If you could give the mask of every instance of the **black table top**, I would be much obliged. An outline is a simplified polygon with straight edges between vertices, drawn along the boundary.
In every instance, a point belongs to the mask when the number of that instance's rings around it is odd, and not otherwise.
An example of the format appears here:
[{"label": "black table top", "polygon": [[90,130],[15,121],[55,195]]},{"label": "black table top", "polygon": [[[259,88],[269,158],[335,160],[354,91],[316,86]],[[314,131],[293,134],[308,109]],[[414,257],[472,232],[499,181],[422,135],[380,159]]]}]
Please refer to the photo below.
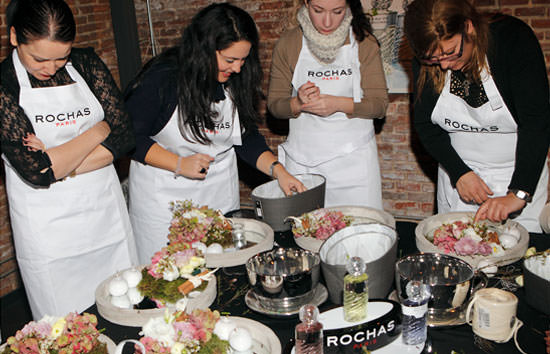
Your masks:
[{"label": "black table top", "polygon": [[[271,328],[279,338],[284,352],[290,348],[294,333],[294,327],[299,321],[298,316],[283,317],[270,317],[253,311],[247,307],[244,301],[244,296],[249,289],[246,271],[243,266],[220,269],[217,273],[218,289],[217,297],[210,308],[226,315],[246,317],[262,323]],[[454,351],[461,354],[480,353],[519,353],[515,346],[513,339],[506,343],[499,344],[475,337],[469,324],[444,328],[428,328],[428,341],[424,351],[428,353],[450,353]],[[544,333],[550,329],[550,317],[541,313],[527,304],[525,300],[525,293],[523,288],[519,288],[513,293],[519,298],[517,316],[524,324],[518,332],[518,341],[523,351],[530,354],[545,353],[546,349]],[[117,343],[125,339],[138,339],[141,328],[121,326],[107,321],[98,313],[96,304],[85,311],[93,313],[98,317],[98,328],[105,328],[105,334]],[[414,239],[414,233],[415,223],[407,222],[397,222],[397,230],[399,237],[398,247],[399,251],[398,257],[417,252]],[[544,250],[550,248],[550,235],[536,234],[530,234],[530,246],[534,246],[539,250]],[[290,232],[281,233],[277,232],[274,239],[280,247],[297,247]],[[325,311],[336,306],[328,300],[319,307],[321,312]],[[521,272],[521,264],[518,262],[508,267],[515,267],[516,271]],[[125,353],[129,351],[125,348]]]}]

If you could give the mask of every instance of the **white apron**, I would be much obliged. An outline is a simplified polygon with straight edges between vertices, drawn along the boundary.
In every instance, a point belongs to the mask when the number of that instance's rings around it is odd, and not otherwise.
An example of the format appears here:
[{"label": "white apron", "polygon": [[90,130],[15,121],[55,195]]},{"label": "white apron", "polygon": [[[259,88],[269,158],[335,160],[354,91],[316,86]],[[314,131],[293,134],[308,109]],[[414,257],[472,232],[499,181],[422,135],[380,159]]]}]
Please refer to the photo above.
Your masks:
[{"label": "white apron", "polygon": [[[366,206],[382,209],[381,182],[375,136],[372,119],[348,118],[345,113],[337,112],[329,116],[323,117],[303,112],[295,119],[289,121],[289,133],[286,141],[279,146],[279,159],[291,174],[316,173],[323,175],[326,179],[326,189],[325,206],[346,205],[355,205]],[[358,58],[358,45],[350,28],[350,44],[342,46],[333,64],[323,65],[315,59],[308,48],[305,37],[302,41],[302,47],[292,79],[294,97],[299,87],[309,81],[318,86],[321,93],[337,96],[351,97],[358,103],[362,97],[360,66]]]},{"label": "white apron", "polygon": [[[493,197],[505,196],[514,170],[517,138],[517,125],[505,104],[498,90],[492,77],[485,72],[482,76],[484,88],[489,101],[480,107],[476,108],[471,107],[460,98],[450,93],[450,70],[446,77],[445,85],[432,114],[432,122],[440,126],[449,133],[452,146],[463,160],[488,186],[494,192]],[[438,213],[444,213],[458,211],[476,211],[480,205],[463,201],[457,191],[452,185],[446,171],[440,165],[438,173],[438,187],[437,191]],[[547,198],[548,168],[546,162],[532,200],[514,220],[519,222],[531,232],[541,232],[538,218]]]},{"label": "white apron", "polygon": [[238,112],[233,115],[233,104],[226,90],[226,99],[215,104],[215,110],[220,113],[220,122],[216,124],[215,131],[208,131],[207,135],[212,143],[208,145],[189,142],[183,138],[178,127],[178,109],[175,110],[166,126],[156,135],[151,138],[165,149],[184,157],[199,153],[208,154],[216,159],[211,163],[205,179],[192,179],[181,176],[174,178],[174,172],[147,165],[136,161],[131,162],[129,178],[130,206],[130,219],[135,232],[140,264],[149,264],[153,254],[167,244],[171,217],[170,202],[178,200],[192,200],[194,204],[220,210],[224,213],[240,208],[239,184],[236,155],[232,145],[241,145],[241,133]]},{"label": "white apron", "polygon": [[[17,259],[34,319],[38,320],[45,315],[63,316],[72,311],[81,312],[94,303],[94,292],[99,283],[117,271],[128,267],[135,263],[136,251],[127,211],[117,174],[112,164],[97,170],[53,183],[47,188],[31,186],[19,176],[4,156],[8,201]],[[27,74],[14,49],[13,54],[14,66],[21,89],[19,102],[33,126],[36,135],[48,148],[60,145],[79,135],[104,118],[103,109],[83,79],[69,61],[66,65],[67,71],[75,83],[63,86],[40,88],[32,88]]]}]

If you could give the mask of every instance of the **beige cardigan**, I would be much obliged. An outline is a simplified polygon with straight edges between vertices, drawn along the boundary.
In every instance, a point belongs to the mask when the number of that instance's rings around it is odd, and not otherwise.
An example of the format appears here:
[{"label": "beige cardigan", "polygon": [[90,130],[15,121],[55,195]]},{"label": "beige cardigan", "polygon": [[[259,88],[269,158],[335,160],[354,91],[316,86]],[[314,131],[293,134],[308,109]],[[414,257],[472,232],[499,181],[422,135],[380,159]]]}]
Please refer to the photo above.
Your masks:
[{"label": "beige cardigan", "polygon": [[[294,71],[302,46],[302,32],[300,26],[284,32],[276,44],[273,52],[267,102],[269,111],[276,117],[284,119],[293,118],[290,106],[290,102],[292,91],[292,79]],[[353,114],[348,114],[349,118],[383,118],[388,104],[387,88],[378,44],[373,36],[369,36],[359,43],[359,57],[361,77],[361,86],[364,94],[361,102],[354,103]],[[348,37],[346,44],[350,43]]]}]

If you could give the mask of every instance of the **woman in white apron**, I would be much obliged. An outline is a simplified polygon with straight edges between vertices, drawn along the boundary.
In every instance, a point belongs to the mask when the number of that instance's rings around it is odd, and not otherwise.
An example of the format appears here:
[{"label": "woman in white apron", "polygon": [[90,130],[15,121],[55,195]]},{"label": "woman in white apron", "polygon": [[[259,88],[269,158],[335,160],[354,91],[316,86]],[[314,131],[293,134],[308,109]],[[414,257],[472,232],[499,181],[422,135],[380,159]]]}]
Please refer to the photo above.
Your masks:
[{"label": "woman in white apron", "polygon": [[468,0],[415,0],[408,8],[405,20],[406,35],[418,58],[413,67],[417,84],[414,104],[415,126],[425,147],[440,163],[437,194],[438,212],[443,213],[454,211],[477,211],[475,220],[486,219],[500,222],[511,216],[531,232],[540,232],[539,215],[547,200],[548,176],[547,160],[550,111],[548,83],[544,59],[537,38],[526,24],[511,16],[497,15],[488,20],[478,14]]},{"label": "woman in white apron", "polygon": [[325,206],[344,205],[359,205],[382,209],[381,183],[377,149],[372,118],[383,118],[388,102],[387,91],[378,44],[372,35],[370,24],[364,13],[359,0],[299,0],[296,18],[299,26],[284,33],[274,48],[268,97],[268,108],[275,117],[289,120],[289,132],[286,142],[279,146],[279,159],[291,173],[319,173],[327,179]]},{"label": "woman in white apron", "polygon": [[18,0],[10,3],[7,16],[10,29],[10,42],[15,47],[12,54],[1,63],[2,80],[1,85],[2,148],[6,177],[6,187],[17,260],[34,319],[38,320],[45,315],[63,316],[72,311],[81,312],[94,303],[94,292],[100,282],[117,271],[131,266],[136,260],[135,246],[127,211],[117,175],[112,163],[114,156],[130,149],[133,142],[127,116],[121,109],[121,97],[107,69],[92,50],[80,50],[72,47],[75,34],[75,26],[71,11],[63,1],[57,0],[32,1]]},{"label": "woman in white apron", "polygon": [[126,103],[132,119],[137,139],[137,147],[130,169],[130,218],[135,231],[140,263],[150,263],[152,255],[166,245],[171,217],[170,202],[177,200],[191,200],[194,204],[220,210],[224,213],[239,208],[239,184],[235,150],[247,162],[265,173],[275,177],[286,194],[303,191],[305,187],[279,164],[254,124],[260,118],[256,108],[261,96],[261,70],[258,55],[258,35],[254,21],[245,11],[229,4],[214,4],[200,11],[185,30],[180,46],[169,50],[151,61],[130,87]]}]

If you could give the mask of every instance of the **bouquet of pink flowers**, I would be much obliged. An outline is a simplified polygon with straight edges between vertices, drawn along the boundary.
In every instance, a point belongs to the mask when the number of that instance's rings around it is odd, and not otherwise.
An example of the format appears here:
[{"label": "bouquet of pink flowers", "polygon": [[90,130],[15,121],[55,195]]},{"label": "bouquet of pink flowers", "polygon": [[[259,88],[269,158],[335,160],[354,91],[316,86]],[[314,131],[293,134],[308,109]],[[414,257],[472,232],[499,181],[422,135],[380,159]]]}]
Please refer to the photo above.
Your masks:
[{"label": "bouquet of pink flowers", "polygon": [[499,241],[498,233],[494,231],[489,231],[487,225],[480,223],[475,223],[472,221],[463,221],[459,220],[448,224],[443,224],[435,230],[432,237],[426,237],[436,246],[446,254],[453,253],[460,255],[481,255],[485,256],[503,251]]},{"label": "bouquet of pink flowers", "polygon": [[224,246],[233,244],[231,231],[232,229],[231,223],[227,220],[219,210],[210,210],[207,206],[197,207],[191,201],[179,201],[171,202],[171,209],[173,213],[168,237],[171,242],[183,242],[191,244],[195,242],[202,242],[209,246],[212,243],[218,243]]},{"label": "bouquet of pink flowers", "polygon": [[341,211],[332,211],[325,209],[318,209],[304,214],[298,218],[293,218],[294,221],[292,230],[296,238],[297,237],[312,237],[321,240],[325,240],[337,231],[351,224],[353,220],[353,217],[344,215]]},{"label": "bouquet of pink flowers", "polygon": [[167,314],[163,317],[152,318],[144,325],[140,334],[144,336],[139,341],[145,346],[147,354],[182,353],[196,353],[203,352],[221,354],[227,353],[229,346],[228,341],[222,340],[213,333],[216,324],[220,318],[219,312],[208,309],[204,310],[196,309],[190,315],[180,311],[172,314]]},{"label": "bouquet of pink flowers", "polygon": [[98,340],[100,333],[96,328],[97,322],[97,318],[92,314],[85,313],[82,315],[75,313],[71,313],[64,317],[57,317],[45,316],[39,322],[32,321],[27,324],[13,336],[7,339],[7,344],[2,354],[12,353],[31,354],[49,354],[53,353],[62,354],[75,354],[79,353],[106,354],[107,352],[106,344],[102,343]]}]

